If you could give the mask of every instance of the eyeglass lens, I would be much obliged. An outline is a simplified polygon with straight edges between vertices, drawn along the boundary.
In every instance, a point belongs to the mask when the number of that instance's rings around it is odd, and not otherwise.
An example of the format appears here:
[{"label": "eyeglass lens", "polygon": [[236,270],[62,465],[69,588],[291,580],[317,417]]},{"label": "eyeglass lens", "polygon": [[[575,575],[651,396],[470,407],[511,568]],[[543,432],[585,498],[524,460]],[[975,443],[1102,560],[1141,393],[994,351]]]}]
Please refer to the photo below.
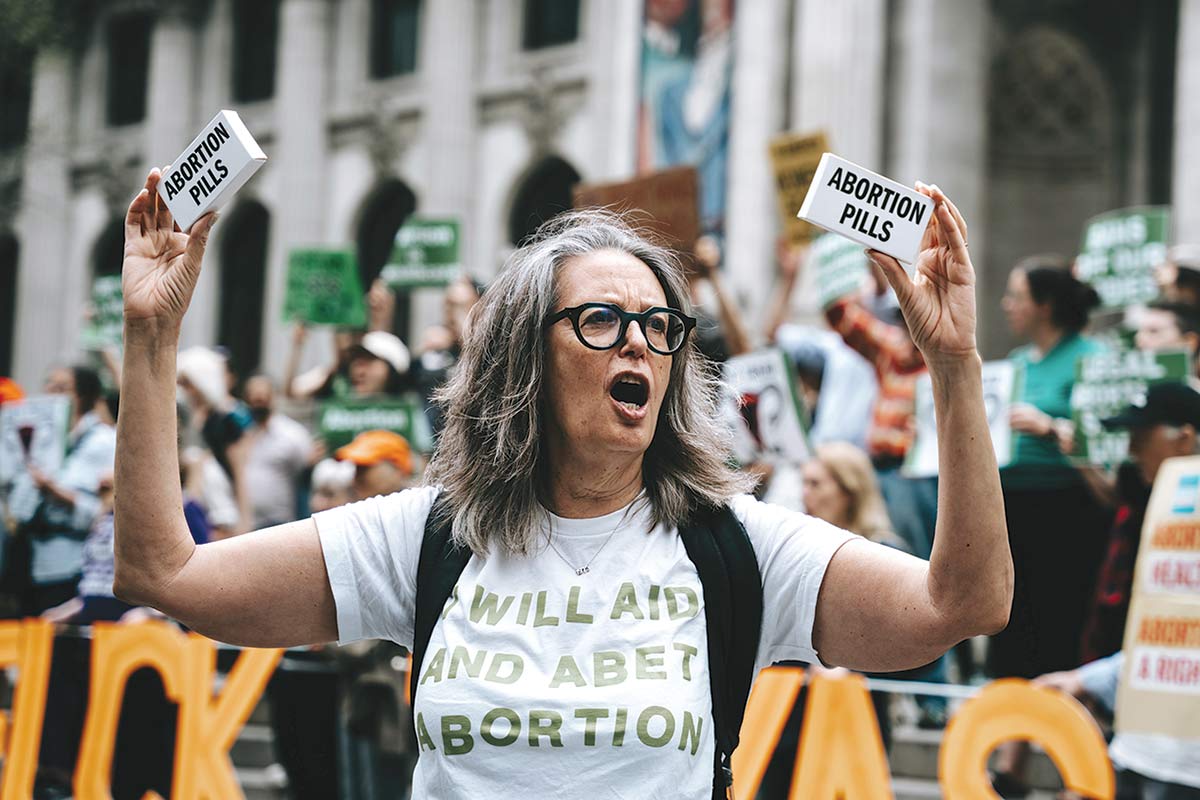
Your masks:
[{"label": "eyeglass lens", "polygon": [[[616,345],[621,331],[621,317],[614,309],[606,307],[592,307],[584,310],[579,317],[579,332],[590,346],[601,348],[608,348]],[[668,311],[658,311],[646,318],[643,327],[643,332],[652,348],[659,351],[671,352],[679,348],[683,343],[686,327],[681,315]]]}]

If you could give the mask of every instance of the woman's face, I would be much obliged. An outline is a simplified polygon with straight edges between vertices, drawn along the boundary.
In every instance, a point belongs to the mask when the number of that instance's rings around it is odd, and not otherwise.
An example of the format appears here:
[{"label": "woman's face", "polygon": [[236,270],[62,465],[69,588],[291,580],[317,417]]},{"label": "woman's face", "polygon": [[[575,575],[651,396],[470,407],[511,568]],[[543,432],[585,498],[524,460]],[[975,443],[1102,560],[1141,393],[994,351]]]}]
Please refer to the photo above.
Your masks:
[{"label": "woman's face", "polygon": [[1039,315],[1039,306],[1033,299],[1025,272],[1015,268],[1010,274],[1005,294],[1002,301],[1002,308],[1006,316],[1010,331],[1017,336],[1028,336]]},{"label": "woman's face", "polygon": [[360,395],[382,393],[386,390],[389,374],[389,365],[384,361],[360,351],[350,362],[349,371],[349,379],[355,393]]},{"label": "woman's face", "polygon": [[[545,392],[546,428],[555,446],[574,457],[645,453],[653,438],[668,383],[673,356],[650,351],[642,328],[635,322],[630,322],[623,340],[608,350],[589,349],[577,338],[570,319],[561,319],[545,331],[547,347],[547,372]],[[602,250],[569,259],[558,276],[558,301],[553,312],[591,302],[610,302],[628,311],[639,312],[653,306],[667,306],[664,290],[651,270],[639,259],[622,251]],[[639,388],[622,387],[618,392],[629,390],[635,401],[621,403],[611,394],[618,383],[630,383]]]},{"label": "woman's face", "polygon": [[849,522],[850,497],[840,486],[823,463],[819,460],[814,459],[805,463],[802,468],[803,502],[808,514],[840,527],[845,527]]}]

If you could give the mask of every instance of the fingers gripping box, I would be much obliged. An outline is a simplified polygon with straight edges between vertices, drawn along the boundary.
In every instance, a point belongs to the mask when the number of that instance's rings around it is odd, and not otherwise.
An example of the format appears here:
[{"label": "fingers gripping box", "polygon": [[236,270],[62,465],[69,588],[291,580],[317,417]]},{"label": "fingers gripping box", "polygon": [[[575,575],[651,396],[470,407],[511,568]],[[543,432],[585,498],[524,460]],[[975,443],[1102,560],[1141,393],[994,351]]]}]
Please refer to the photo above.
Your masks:
[{"label": "fingers gripping box", "polygon": [[222,110],[202,129],[200,133],[163,173],[157,190],[182,231],[188,231],[195,221],[209,211],[219,209],[268,159],[235,111]]},{"label": "fingers gripping box", "polygon": [[932,217],[933,201],[925,195],[827,152],[822,157],[797,217],[912,265],[916,261],[925,229]]}]

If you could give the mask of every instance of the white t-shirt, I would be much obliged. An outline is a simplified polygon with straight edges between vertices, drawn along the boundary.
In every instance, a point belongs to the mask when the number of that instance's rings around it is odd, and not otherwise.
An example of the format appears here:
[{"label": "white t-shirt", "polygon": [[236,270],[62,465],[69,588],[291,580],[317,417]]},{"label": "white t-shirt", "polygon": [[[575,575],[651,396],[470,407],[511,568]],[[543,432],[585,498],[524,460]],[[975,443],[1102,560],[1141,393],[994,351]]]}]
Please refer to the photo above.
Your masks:
[{"label": "white t-shirt", "polygon": [[[696,571],[675,528],[651,527],[648,503],[644,502],[592,520],[548,517],[560,555],[543,545],[534,557],[472,556],[431,636],[425,656],[414,710],[421,753],[414,777],[414,798],[586,796],[590,800],[655,797],[710,798],[714,749],[703,591]],[[415,579],[425,521],[438,490],[424,487],[315,514],[336,606],[339,642],[382,637],[410,647],[413,639]],[[818,593],[829,559],[853,535],[818,520],[743,496],[731,504],[753,543],[763,581],[764,609],[758,667],[786,659],[814,662],[812,630]],[[572,567],[593,559],[588,573],[578,577]]]}]

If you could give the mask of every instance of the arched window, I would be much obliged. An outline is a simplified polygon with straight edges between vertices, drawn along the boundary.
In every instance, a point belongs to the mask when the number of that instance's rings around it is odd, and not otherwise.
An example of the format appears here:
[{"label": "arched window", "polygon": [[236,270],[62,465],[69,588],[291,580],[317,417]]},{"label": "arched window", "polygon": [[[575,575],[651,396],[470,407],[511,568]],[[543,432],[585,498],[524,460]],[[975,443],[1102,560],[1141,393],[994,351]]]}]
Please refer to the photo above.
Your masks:
[{"label": "arched window", "polygon": [[0,235],[0,376],[11,375],[15,335],[16,311],[17,277],[19,246],[17,239],[11,234]]},{"label": "arched window", "polygon": [[150,38],[153,21],[149,15],[140,11],[113,15],[108,24],[107,34],[108,56],[107,87],[107,117],[109,126],[119,126],[141,122],[145,115]]},{"label": "arched window", "polygon": [[114,219],[106,226],[93,247],[92,256],[92,263],[93,277],[121,274],[124,254],[124,223],[122,219]]},{"label": "arched window", "polygon": [[[402,224],[416,209],[416,195],[403,181],[393,178],[384,181],[371,191],[363,203],[358,222],[356,240],[358,265],[364,291],[369,290],[371,284],[379,275],[391,256],[395,246],[396,234]],[[393,330],[407,342],[410,313],[410,299],[407,292],[397,292]]]},{"label": "arched window", "polygon": [[239,102],[266,100],[273,96],[275,88],[276,55],[278,35],[279,0],[256,0],[235,4],[233,20],[233,67],[232,71],[234,99]]},{"label": "arched window", "polygon": [[549,156],[539,163],[527,174],[515,196],[509,218],[509,238],[512,244],[519,246],[534,232],[541,223],[572,207],[572,187],[580,181],[580,175],[568,162],[556,156]]},{"label": "arched window", "polygon": [[241,203],[229,216],[222,239],[217,342],[229,350],[233,368],[241,376],[260,367],[264,297],[270,219],[268,210],[255,200]]}]

